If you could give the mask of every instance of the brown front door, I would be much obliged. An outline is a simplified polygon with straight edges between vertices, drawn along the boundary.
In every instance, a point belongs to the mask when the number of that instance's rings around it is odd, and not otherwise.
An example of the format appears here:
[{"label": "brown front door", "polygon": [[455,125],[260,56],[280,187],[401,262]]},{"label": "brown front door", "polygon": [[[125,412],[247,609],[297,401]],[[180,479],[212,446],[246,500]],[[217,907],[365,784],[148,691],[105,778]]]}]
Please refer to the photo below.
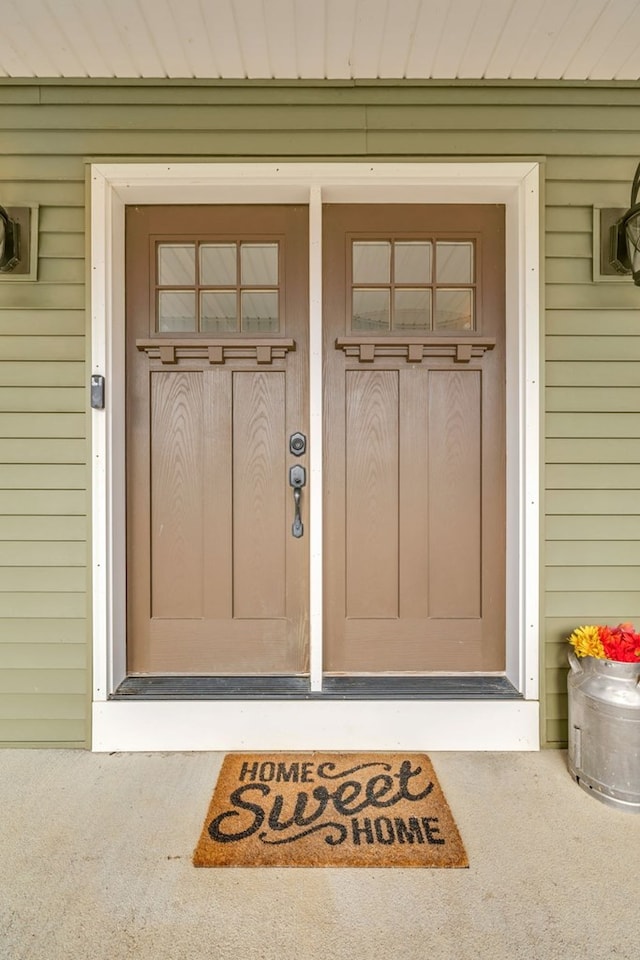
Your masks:
[{"label": "brown front door", "polygon": [[307,459],[289,454],[290,438],[296,431],[307,435],[308,213],[305,207],[279,206],[153,206],[128,209],[126,229],[127,509],[128,672],[132,674],[301,674],[308,667],[308,581],[307,538],[291,536],[295,501],[287,478],[292,462],[304,467]]},{"label": "brown front door", "polygon": [[504,210],[499,206],[410,205],[330,205],[324,210],[325,476],[325,671],[351,674],[501,671],[505,666]]},{"label": "brown front door", "polygon": [[[323,358],[324,408],[324,669],[327,675],[498,672],[505,668],[505,500],[504,209],[497,205],[325,205],[323,217]],[[308,437],[308,211],[300,206],[135,207],[127,212],[127,434],[128,670],[131,674],[300,675],[309,671],[309,484],[301,490],[303,536],[294,536],[294,488],[288,483],[292,466],[308,471],[308,451],[297,457],[290,440],[297,432]]]}]

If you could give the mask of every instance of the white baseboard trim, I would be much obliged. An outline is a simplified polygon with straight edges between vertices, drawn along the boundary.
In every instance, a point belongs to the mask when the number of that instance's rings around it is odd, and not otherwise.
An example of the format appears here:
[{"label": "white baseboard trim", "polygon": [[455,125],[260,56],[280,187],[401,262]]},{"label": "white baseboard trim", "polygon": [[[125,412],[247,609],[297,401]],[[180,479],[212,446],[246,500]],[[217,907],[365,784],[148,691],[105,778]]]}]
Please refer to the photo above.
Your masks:
[{"label": "white baseboard trim", "polygon": [[299,701],[251,700],[247,701],[94,701],[92,747],[93,752],[318,750],[535,751],[540,749],[538,701],[511,700],[437,701],[380,700],[372,701]]}]

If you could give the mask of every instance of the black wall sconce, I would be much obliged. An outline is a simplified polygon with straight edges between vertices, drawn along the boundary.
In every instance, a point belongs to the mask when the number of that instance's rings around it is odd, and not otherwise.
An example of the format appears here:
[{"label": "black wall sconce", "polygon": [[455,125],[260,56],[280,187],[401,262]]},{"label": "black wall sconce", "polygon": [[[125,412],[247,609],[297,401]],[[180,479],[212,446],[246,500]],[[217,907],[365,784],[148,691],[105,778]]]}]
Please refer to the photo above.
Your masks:
[{"label": "black wall sconce", "polygon": [[37,280],[38,206],[0,206],[0,282],[7,280]]},{"label": "black wall sconce", "polygon": [[11,218],[5,208],[0,205],[0,272],[6,273],[11,271],[20,263],[20,224],[15,220]]},{"label": "black wall sconce", "polygon": [[632,275],[634,284],[640,286],[640,205],[637,201],[638,192],[640,187],[640,164],[638,164],[632,184],[629,209],[609,227],[609,263],[618,274],[627,275]]}]

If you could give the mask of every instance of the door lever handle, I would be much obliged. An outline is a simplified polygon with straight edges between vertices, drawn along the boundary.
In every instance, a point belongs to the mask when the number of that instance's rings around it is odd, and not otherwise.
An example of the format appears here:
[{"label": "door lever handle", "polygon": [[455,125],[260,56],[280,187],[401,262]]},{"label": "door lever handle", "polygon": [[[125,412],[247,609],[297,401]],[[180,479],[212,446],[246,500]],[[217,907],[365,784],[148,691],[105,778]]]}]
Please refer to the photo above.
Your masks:
[{"label": "door lever handle", "polygon": [[301,488],[306,485],[306,469],[300,465],[293,465],[289,471],[289,481],[290,485],[293,489],[294,505],[294,520],[292,526],[292,535],[296,538],[302,538],[304,530],[300,512]]}]

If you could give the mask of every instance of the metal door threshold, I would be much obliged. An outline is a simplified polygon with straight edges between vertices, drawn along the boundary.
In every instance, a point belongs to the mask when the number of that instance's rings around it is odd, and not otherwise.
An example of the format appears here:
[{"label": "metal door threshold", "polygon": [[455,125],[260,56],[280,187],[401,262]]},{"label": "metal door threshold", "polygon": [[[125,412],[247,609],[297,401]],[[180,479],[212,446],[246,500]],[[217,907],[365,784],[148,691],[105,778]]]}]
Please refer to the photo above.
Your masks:
[{"label": "metal door threshold", "polygon": [[308,677],[221,677],[199,676],[139,676],[126,678],[110,698],[116,700],[246,700],[258,699],[279,700],[508,700],[524,699],[506,677],[491,675],[468,676],[408,677],[325,677],[322,692],[309,691]]}]

